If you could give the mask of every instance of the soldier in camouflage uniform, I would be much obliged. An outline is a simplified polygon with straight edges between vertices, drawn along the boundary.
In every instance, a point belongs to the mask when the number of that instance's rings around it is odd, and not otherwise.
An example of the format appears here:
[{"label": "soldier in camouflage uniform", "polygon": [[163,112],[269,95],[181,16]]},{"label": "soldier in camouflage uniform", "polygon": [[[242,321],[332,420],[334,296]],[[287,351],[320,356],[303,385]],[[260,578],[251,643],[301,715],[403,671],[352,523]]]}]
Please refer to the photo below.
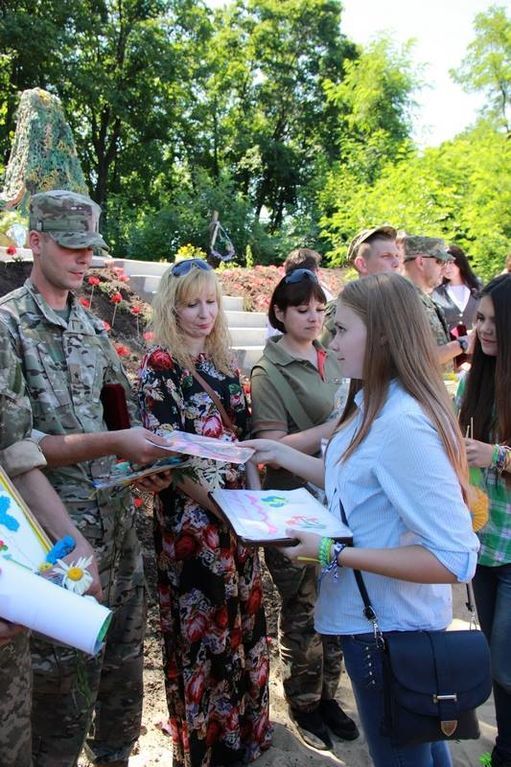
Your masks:
[{"label": "soldier in camouflage uniform", "polygon": [[[400,264],[400,256],[396,242],[397,230],[388,224],[384,224],[379,226],[360,230],[351,241],[348,247],[347,256],[348,263],[357,271],[359,277],[386,271],[398,271]],[[327,303],[322,333],[319,338],[322,345],[328,348],[335,334],[335,318],[337,299]]]},{"label": "soldier in camouflage uniform", "polygon": [[[115,612],[104,653],[92,659],[75,650],[37,640],[32,643],[34,683],[32,722],[34,767],[71,767],[76,764],[94,712],[93,729],[87,742],[89,756],[98,765],[128,765],[129,754],[139,734],[142,708],[143,641],[145,620],[145,599],[141,552],[135,530],[134,510],[130,491],[120,487],[107,491],[93,492],[92,480],[109,476],[117,455],[140,464],[152,462],[166,452],[147,443],[147,436],[154,440],[156,436],[140,427],[108,432],[105,426],[100,396],[104,384],[117,384],[125,394],[132,420],[136,424],[129,383],[101,321],[82,307],[70,291],[79,287],[91,262],[93,246],[107,247],[98,231],[100,208],[88,198],[65,190],[35,194],[31,200],[29,241],[34,255],[33,271],[24,286],[0,299],[0,323],[7,329],[14,352],[21,365],[27,391],[31,402],[35,435],[48,463],[47,476],[68,509],[72,519],[96,552],[104,600]],[[168,476],[143,484],[155,491],[169,484]]]},{"label": "soldier in camouflage uniform", "polygon": [[457,356],[467,351],[469,338],[465,337],[451,341],[448,327],[442,308],[432,299],[432,292],[441,282],[445,264],[454,260],[447,250],[443,239],[421,236],[405,236],[403,240],[404,266],[404,273],[415,285],[422,303],[426,311],[428,318],[438,349],[438,360],[445,370],[452,370],[452,360]]},{"label": "soldier in camouflage uniform", "polygon": [[[61,502],[39,469],[45,466],[46,462],[40,448],[30,437],[32,423],[30,403],[24,392],[23,377],[7,336],[0,325],[0,465],[10,476],[39,520],[53,537],[58,538],[70,533],[79,538]],[[32,767],[31,711],[32,679],[29,631],[0,619],[0,764],[4,767]],[[91,552],[90,547],[81,539],[80,555],[88,556]]]}]

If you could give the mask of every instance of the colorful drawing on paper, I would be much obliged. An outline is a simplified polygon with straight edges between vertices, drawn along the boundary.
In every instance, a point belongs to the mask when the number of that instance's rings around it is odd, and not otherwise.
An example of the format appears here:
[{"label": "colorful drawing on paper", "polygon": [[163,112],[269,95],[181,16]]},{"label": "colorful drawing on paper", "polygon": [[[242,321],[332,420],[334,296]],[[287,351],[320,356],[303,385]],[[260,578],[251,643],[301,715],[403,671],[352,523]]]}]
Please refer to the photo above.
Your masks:
[{"label": "colorful drawing on paper", "polygon": [[167,442],[166,449],[175,452],[204,458],[225,463],[233,463],[240,464],[244,463],[250,459],[254,452],[252,448],[242,447],[239,443],[235,443],[175,430],[175,431],[160,434]]},{"label": "colorful drawing on paper", "polygon": [[51,543],[4,472],[0,468],[0,559],[6,559],[36,572],[44,560],[51,547]]},{"label": "colorful drawing on paper", "polygon": [[292,491],[216,490],[211,493],[213,499],[229,520],[238,536],[247,541],[252,541],[256,543],[289,540],[289,529],[320,532],[321,534],[349,541],[353,538],[350,530],[341,521],[324,507],[304,487]]}]

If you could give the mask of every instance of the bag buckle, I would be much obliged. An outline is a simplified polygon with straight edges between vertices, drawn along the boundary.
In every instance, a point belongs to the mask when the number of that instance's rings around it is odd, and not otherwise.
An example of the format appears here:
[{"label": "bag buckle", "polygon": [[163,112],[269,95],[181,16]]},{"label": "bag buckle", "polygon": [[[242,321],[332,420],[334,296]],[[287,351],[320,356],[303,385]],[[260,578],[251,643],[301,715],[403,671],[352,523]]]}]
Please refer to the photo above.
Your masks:
[{"label": "bag buckle", "polygon": [[434,703],[438,703],[444,701],[448,701],[457,702],[457,695],[458,694],[454,693],[453,694],[443,695],[439,695],[433,694],[433,701]]}]

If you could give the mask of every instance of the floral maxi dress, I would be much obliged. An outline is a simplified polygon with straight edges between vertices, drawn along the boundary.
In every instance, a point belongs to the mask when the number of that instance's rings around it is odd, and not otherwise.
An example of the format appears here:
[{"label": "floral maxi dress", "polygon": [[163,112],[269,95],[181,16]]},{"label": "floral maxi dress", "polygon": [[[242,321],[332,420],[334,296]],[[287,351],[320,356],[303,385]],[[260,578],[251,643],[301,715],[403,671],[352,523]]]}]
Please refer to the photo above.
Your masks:
[{"label": "floral maxi dress", "polygon": [[[217,767],[239,761],[252,761],[271,745],[272,730],[269,720],[269,661],[258,552],[239,544],[226,526],[214,515],[172,485],[155,499],[155,540],[166,690],[173,744],[173,767]],[[216,406],[188,370],[181,368],[168,351],[160,347],[145,355],[139,374],[139,397],[144,427],[162,433],[175,429],[230,441],[238,437],[225,428]],[[227,376],[217,370],[205,354],[196,358],[196,369],[215,391],[241,435],[247,431],[247,408],[238,375]],[[194,470],[204,486],[233,488],[242,486],[243,473],[239,466],[194,459]]]}]

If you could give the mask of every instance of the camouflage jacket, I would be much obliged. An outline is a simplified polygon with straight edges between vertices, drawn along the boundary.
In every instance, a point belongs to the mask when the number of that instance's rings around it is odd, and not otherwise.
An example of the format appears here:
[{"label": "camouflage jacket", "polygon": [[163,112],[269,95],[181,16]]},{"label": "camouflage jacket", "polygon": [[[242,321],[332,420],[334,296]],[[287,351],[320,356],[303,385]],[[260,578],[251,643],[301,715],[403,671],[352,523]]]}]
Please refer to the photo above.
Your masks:
[{"label": "camouflage jacket", "polygon": [[37,444],[30,437],[32,425],[32,418],[30,402],[26,395],[22,372],[10,344],[9,337],[0,324],[0,464],[10,476],[15,476],[34,468],[40,468],[46,465],[44,457]]},{"label": "camouflage jacket", "polygon": [[418,293],[422,303],[426,311],[429,323],[431,327],[437,346],[443,346],[449,342],[449,330],[442,310],[434,301],[431,297],[418,288],[417,289]]},{"label": "camouflage jacket", "polygon": [[[126,394],[132,425],[138,423],[130,385],[119,359],[100,320],[81,306],[74,296],[70,296],[71,308],[67,324],[49,305],[31,282],[27,280],[24,286],[0,298],[0,325],[7,329],[12,347],[21,367],[32,409],[34,433],[57,435],[100,432],[106,429],[100,395],[105,383],[122,384]],[[93,525],[96,510],[113,502],[116,498],[129,505],[130,493],[122,489],[95,494],[92,487],[92,479],[106,477],[111,471],[115,458],[110,456],[77,464],[47,470],[47,476],[75,519],[87,511]]]}]

